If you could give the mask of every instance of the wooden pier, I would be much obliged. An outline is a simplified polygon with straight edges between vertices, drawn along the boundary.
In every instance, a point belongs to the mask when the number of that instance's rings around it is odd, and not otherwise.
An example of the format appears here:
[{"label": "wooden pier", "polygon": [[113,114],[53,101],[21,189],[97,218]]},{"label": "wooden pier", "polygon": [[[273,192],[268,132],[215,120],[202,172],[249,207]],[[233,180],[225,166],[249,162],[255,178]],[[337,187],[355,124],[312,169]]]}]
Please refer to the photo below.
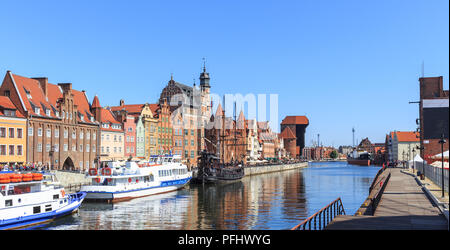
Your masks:
[{"label": "wooden pier", "polygon": [[388,168],[383,172],[391,174],[383,192],[373,215],[342,215],[335,218],[324,230],[448,230],[448,222],[446,218],[428,195],[422,189],[422,188],[416,180],[413,175],[405,172],[398,168]]}]

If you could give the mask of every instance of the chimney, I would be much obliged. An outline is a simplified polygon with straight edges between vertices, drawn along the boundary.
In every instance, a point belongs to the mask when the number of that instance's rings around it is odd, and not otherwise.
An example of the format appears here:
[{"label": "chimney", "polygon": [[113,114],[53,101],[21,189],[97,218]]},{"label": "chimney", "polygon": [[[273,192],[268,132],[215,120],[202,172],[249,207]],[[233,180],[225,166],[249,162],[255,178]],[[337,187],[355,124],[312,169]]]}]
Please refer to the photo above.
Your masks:
[{"label": "chimney", "polygon": [[72,83],[58,83],[58,84],[61,88],[63,91],[63,92],[67,92],[72,89]]},{"label": "chimney", "polygon": [[37,77],[35,78],[31,78],[38,81],[40,86],[44,93],[45,97],[47,97],[48,78],[46,77]]}]

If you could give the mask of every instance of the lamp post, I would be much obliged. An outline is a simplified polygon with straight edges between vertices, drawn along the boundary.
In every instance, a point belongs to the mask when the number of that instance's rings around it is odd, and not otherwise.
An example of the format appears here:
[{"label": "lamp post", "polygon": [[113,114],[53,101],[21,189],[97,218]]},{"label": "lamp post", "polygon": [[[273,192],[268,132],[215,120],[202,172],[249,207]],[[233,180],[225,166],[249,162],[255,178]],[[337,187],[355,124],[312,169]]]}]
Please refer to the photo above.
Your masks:
[{"label": "lamp post", "polygon": [[405,151],[403,150],[402,154],[403,168],[405,168]]},{"label": "lamp post", "polygon": [[413,174],[415,171],[415,159],[414,158],[415,154],[415,150],[413,147],[412,151],[413,163]]},{"label": "lamp post", "polygon": [[[446,141],[444,138],[444,134],[442,134],[440,139],[439,142],[441,145],[441,159],[442,163],[441,168],[441,174],[442,190],[442,197],[444,197],[445,196],[444,191],[444,159],[443,150],[443,146]],[[450,175],[449,178],[450,180]]]}]

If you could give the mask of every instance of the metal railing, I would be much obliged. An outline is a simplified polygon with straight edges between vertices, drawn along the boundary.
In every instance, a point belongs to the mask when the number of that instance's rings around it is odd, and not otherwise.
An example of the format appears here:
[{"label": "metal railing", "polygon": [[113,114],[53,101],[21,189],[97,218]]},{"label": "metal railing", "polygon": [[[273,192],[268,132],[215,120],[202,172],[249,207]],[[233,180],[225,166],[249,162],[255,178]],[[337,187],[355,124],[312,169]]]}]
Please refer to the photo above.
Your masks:
[{"label": "metal railing", "polygon": [[345,215],[345,211],[342,202],[340,198],[338,198],[311,216],[306,219],[301,223],[290,230],[321,230],[325,228],[334,218],[340,215]]},{"label": "metal railing", "polygon": [[[414,166],[415,172],[419,171],[423,174],[424,173],[426,178],[427,178],[433,182],[436,186],[441,187],[442,187],[442,170],[441,166],[437,167],[427,164],[423,164],[425,163],[417,161],[412,164],[408,163],[409,164],[411,164],[407,167],[412,168],[414,164]],[[449,170],[444,168],[444,189],[447,193],[448,191],[448,186]]]}]

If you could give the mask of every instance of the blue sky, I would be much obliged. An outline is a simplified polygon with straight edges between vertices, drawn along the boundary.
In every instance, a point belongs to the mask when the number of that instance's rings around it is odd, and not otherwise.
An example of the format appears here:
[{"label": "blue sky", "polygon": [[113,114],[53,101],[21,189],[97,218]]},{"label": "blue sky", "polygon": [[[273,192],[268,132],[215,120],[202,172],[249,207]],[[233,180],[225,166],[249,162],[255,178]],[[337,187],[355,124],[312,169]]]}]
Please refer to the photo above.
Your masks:
[{"label": "blue sky", "polygon": [[306,134],[307,146],[319,135],[323,145],[350,145],[352,141],[351,127],[355,126],[357,139],[368,137],[373,142],[384,142],[385,135],[391,130],[414,130],[418,106],[407,102],[418,100],[418,79],[424,62],[425,76],[444,76],[444,90],[449,88],[449,8],[447,0],[333,1],[310,0],[282,1],[104,1],[38,1],[4,0],[0,17],[0,73],[9,70],[17,74],[30,77],[47,76],[51,83],[72,82],[75,89],[86,90],[91,100],[97,94],[102,105],[118,105],[120,98],[129,103],[156,102],[162,89],[173,74],[175,80],[189,85],[198,80],[204,56],[211,76],[211,91],[218,94],[232,93],[251,94],[278,94],[278,111],[279,123],[287,115],[307,115],[310,121]]}]

